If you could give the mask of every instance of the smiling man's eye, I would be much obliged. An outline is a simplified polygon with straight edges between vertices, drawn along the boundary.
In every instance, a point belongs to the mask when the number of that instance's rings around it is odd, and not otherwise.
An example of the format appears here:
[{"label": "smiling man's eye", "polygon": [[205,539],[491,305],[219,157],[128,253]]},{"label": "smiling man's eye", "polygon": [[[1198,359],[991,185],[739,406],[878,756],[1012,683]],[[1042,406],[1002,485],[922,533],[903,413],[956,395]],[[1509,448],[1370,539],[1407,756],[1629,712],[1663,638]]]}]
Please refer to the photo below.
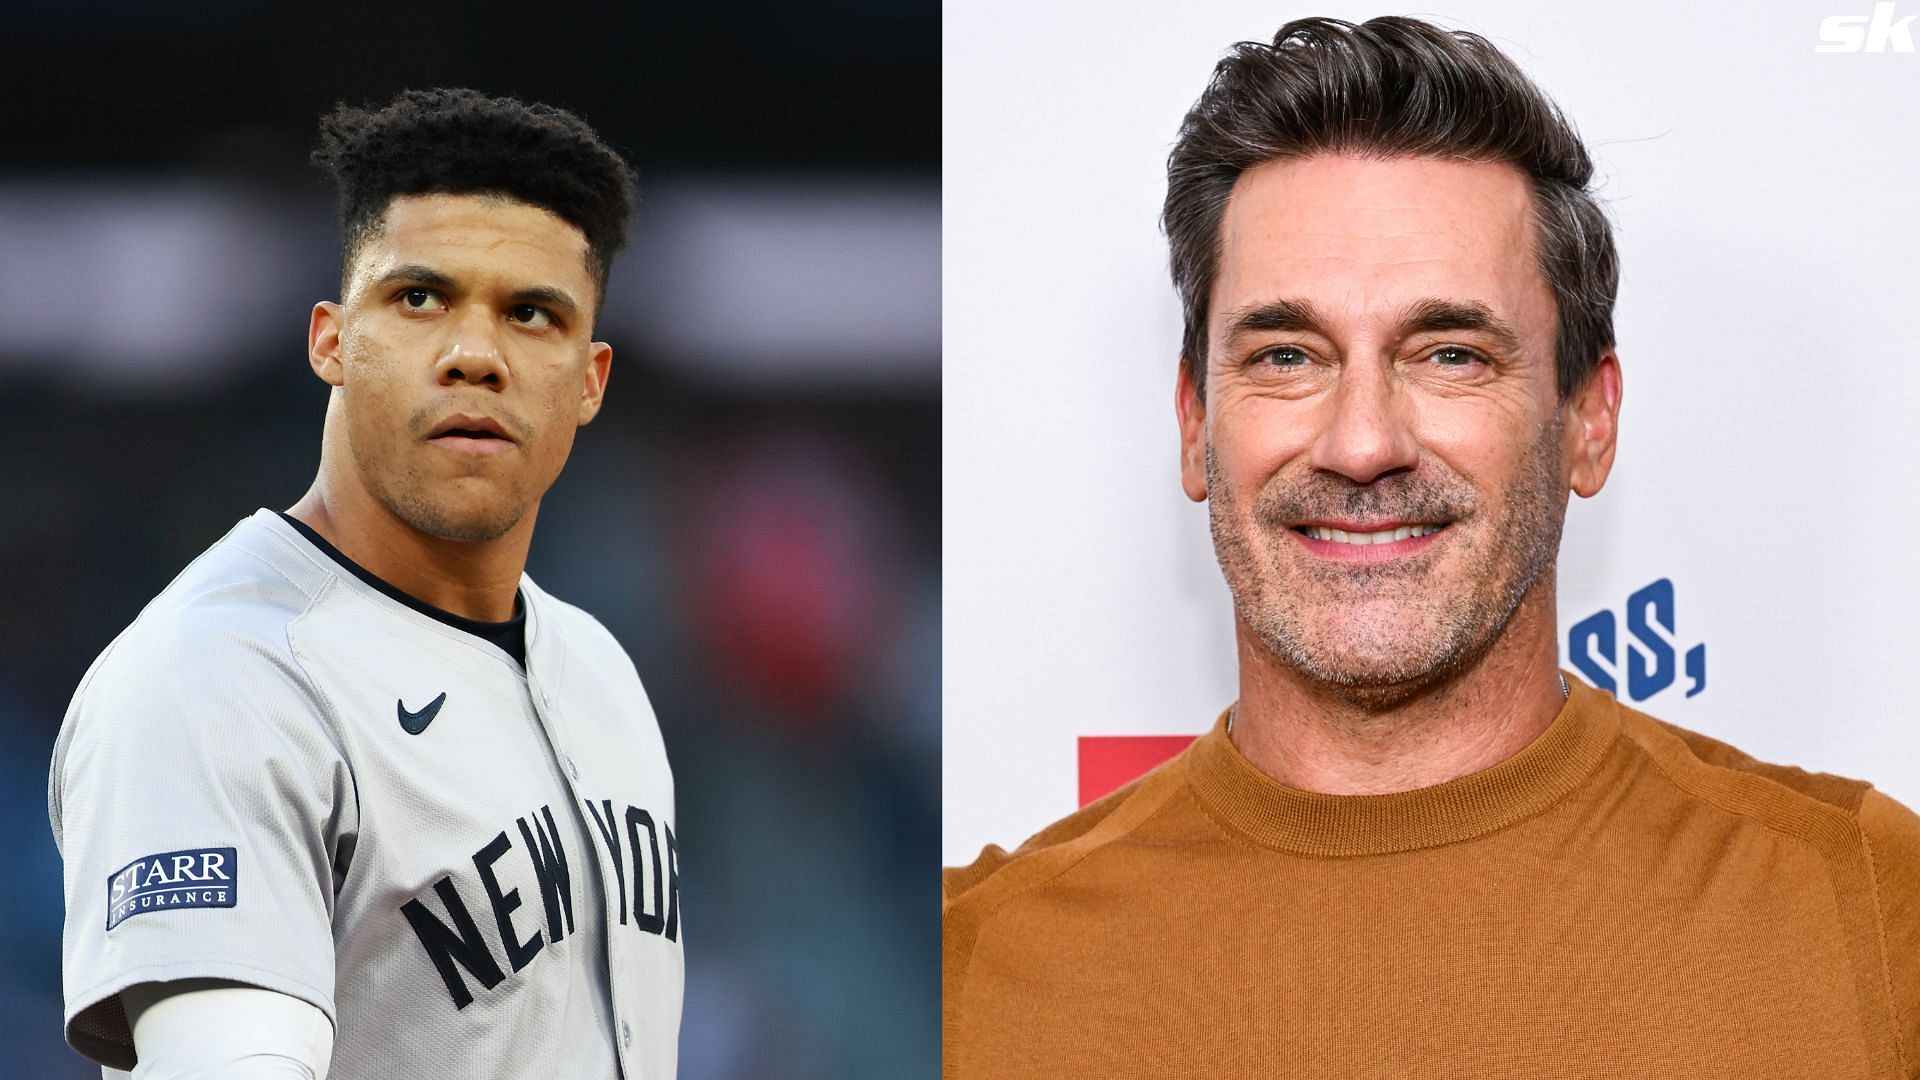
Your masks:
[{"label": "smiling man's eye", "polygon": [[430,310],[439,298],[432,290],[420,287],[406,289],[400,296],[402,304],[411,310]]},{"label": "smiling man's eye", "polygon": [[1281,346],[1263,351],[1257,358],[1269,366],[1288,368],[1304,366],[1308,359],[1304,351],[1292,346]]},{"label": "smiling man's eye", "polygon": [[1432,355],[1432,359],[1441,366],[1452,367],[1461,367],[1468,366],[1480,360],[1479,354],[1461,347],[1448,346],[1436,350]]}]

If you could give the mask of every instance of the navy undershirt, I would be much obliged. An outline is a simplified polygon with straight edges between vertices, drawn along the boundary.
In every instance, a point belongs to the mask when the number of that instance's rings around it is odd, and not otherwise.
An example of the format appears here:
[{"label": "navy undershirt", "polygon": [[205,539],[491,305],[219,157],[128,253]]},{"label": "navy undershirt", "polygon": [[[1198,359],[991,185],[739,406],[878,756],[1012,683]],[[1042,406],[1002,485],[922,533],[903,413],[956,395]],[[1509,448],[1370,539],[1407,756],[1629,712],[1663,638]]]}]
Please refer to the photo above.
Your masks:
[{"label": "navy undershirt", "polygon": [[283,511],[275,511],[279,516],[348,571],[386,595],[410,608],[454,628],[481,638],[504,651],[525,667],[525,605],[523,596],[516,590],[514,617],[501,623],[469,619],[424,602],[394,587],[347,557],[306,524]]}]

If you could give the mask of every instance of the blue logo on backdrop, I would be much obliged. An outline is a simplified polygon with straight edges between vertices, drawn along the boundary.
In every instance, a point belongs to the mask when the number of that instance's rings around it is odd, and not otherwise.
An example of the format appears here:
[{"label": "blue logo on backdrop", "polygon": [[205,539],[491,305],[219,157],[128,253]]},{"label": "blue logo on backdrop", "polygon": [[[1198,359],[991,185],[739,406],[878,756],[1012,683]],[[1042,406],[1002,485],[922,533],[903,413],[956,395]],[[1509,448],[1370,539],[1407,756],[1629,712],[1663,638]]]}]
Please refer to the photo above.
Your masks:
[{"label": "blue logo on backdrop", "polygon": [[[1570,664],[1596,687],[1619,696],[1619,671],[1624,665],[1627,697],[1640,702],[1675,684],[1680,647],[1675,636],[1675,591],[1670,579],[1662,578],[1633,593],[1627,600],[1625,615],[1626,630],[1632,638],[1622,656],[1615,612],[1602,609],[1570,627],[1567,653]],[[1685,697],[1695,696],[1706,687],[1706,656],[1705,643],[1693,645],[1684,655],[1685,674],[1690,682]]]},{"label": "blue logo on backdrop", "polygon": [[108,914],[106,927],[109,931],[128,918],[154,910],[200,907],[234,907],[237,896],[237,869],[236,848],[226,847],[167,852],[140,858],[108,877]]}]

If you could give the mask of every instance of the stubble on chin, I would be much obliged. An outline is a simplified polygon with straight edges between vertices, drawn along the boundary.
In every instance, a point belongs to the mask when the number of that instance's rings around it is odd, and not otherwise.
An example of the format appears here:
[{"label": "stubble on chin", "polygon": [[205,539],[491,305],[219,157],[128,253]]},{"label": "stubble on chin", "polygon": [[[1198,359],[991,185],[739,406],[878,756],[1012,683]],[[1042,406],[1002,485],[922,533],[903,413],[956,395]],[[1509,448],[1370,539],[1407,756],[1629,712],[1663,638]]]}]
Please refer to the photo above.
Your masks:
[{"label": "stubble on chin", "polygon": [[400,493],[389,505],[389,510],[417,531],[443,540],[461,542],[483,542],[495,540],[512,530],[524,515],[524,507],[495,504],[464,510],[434,500],[426,491],[408,490]]},{"label": "stubble on chin", "polygon": [[[417,459],[396,470],[393,466],[398,463],[361,460],[357,461],[365,484],[390,515],[419,532],[438,539],[457,542],[483,542],[495,540],[512,530],[528,512],[529,502],[512,489],[490,491],[484,496],[459,490],[462,485],[454,478],[432,475],[425,463]],[[422,445],[408,448],[417,454],[440,453],[439,449]]]},{"label": "stubble on chin", "polygon": [[[1435,463],[1425,475],[1404,474],[1363,486],[1328,474],[1270,482],[1257,498],[1249,521],[1222,475],[1210,442],[1206,454],[1210,529],[1244,637],[1269,661],[1330,694],[1370,710],[1388,708],[1456,678],[1486,655],[1503,634],[1516,610],[1538,583],[1551,587],[1566,501],[1559,487],[1561,425],[1557,418],[1527,448],[1497,521],[1487,521],[1470,482]],[[1398,564],[1352,567],[1316,560],[1296,546],[1288,522],[1341,516],[1431,520],[1441,517],[1455,522],[1438,543],[1453,545]]]}]

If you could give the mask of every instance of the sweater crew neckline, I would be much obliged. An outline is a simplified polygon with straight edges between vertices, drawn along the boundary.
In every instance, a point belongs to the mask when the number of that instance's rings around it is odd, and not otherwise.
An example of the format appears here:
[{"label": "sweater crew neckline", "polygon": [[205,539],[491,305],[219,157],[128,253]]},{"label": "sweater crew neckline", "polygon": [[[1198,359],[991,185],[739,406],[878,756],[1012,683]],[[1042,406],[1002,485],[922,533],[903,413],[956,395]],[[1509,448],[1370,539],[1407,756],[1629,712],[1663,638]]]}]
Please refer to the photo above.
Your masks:
[{"label": "sweater crew neckline", "polygon": [[1568,675],[1569,697],[1550,725],[1520,752],[1486,769],[1425,788],[1375,795],[1340,795],[1312,792],[1284,785],[1261,772],[1239,751],[1225,732],[1226,713],[1194,745],[1185,765],[1189,782],[1210,813],[1225,826],[1264,846],[1322,858],[1389,854],[1461,842],[1496,832],[1542,813],[1580,786],[1600,765],[1621,730],[1614,697]]}]

